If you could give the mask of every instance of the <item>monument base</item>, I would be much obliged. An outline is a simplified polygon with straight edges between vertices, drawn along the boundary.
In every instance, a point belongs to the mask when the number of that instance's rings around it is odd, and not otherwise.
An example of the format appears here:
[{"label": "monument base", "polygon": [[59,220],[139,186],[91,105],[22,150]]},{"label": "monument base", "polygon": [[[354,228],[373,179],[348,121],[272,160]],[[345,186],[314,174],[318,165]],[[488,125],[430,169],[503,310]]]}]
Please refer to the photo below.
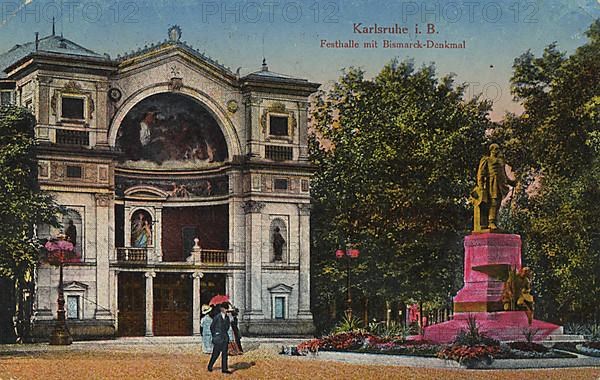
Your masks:
[{"label": "monument base", "polygon": [[543,340],[551,334],[562,334],[562,328],[557,325],[537,320],[533,320],[530,326],[525,311],[504,311],[502,296],[504,285],[510,269],[521,270],[521,240],[519,235],[494,233],[480,233],[466,236],[464,240],[465,255],[464,260],[464,285],[454,298],[454,318],[450,321],[426,327],[423,335],[416,339],[423,339],[437,343],[447,343],[452,342],[460,330],[466,330],[468,316],[473,316],[477,323],[479,330],[491,338],[503,341],[525,340],[525,334],[529,331],[537,331],[534,337],[535,341]]},{"label": "monument base", "polygon": [[562,328],[554,324],[538,320],[533,320],[530,326],[525,311],[502,311],[495,312],[455,313],[453,319],[449,321],[426,327],[423,335],[421,339],[437,343],[451,343],[455,338],[459,331],[467,329],[467,319],[471,316],[475,318],[480,332],[491,338],[501,341],[522,341],[526,340],[525,333],[529,331],[537,331],[533,338],[534,341],[541,341],[545,339],[550,335],[558,334],[562,334]]}]

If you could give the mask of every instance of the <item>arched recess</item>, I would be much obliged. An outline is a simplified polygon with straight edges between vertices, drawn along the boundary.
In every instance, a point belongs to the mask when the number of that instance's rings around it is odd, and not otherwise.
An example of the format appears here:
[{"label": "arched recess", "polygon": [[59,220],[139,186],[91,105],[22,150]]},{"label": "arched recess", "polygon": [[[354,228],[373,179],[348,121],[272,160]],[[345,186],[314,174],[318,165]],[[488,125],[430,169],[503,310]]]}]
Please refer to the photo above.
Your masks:
[{"label": "arched recess", "polygon": [[211,114],[219,126],[226,142],[230,160],[235,156],[242,155],[242,150],[240,141],[234,125],[223,107],[212,99],[209,95],[198,89],[184,86],[176,92],[171,91],[169,82],[156,84],[137,91],[124,101],[122,106],[117,111],[111,122],[108,139],[109,145],[115,147],[119,129],[123,121],[129,112],[139,103],[150,96],[165,93],[169,93],[185,95],[195,100]]},{"label": "arched recess", "polygon": [[79,255],[83,256],[83,246],[84,236],[83,219],[79,211],[69,208],[63,216],[62,224],[63,226],[63,232],[67,237],[70,240],[74,243],[74,251]]},{"label": "arched recess", "polygon": [[129,220],[131,230],[130,235],[130,246],[134,248],[148,248],[154,246],[154,217],[150,211],[144,208],[137,208],[132,211]]},{"label": "arched recess", "polygon": [[[272,220],[270,226],[269,230],[270,252],[270,262],[288,262],[288,249],[289,243],[288,230],[286,222],[281,218],[277,217]],[[275,239],[278,233],[283,240],[282,242],[280,239],[281,253],[281,257],[277,257],[275,250]]]}]

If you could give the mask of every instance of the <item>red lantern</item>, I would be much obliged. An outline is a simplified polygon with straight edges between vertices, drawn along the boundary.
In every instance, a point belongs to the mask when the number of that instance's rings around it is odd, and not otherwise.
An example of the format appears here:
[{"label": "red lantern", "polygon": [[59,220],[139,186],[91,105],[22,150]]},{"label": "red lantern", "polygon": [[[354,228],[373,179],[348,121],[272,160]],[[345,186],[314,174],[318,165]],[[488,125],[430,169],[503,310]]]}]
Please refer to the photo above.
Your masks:
[{"label": "red lantern", "polygon": [[340,259],[341,258],[345,255],[345,251],[342,249],[337,249],[335,252],[335,254],[336,258]]},{"label": "red lantern", "polygon": [[358,258],[360,253],[359,249],[354,248],[350,248],[349,250],[348,248],[347,255],[351,258]]}]

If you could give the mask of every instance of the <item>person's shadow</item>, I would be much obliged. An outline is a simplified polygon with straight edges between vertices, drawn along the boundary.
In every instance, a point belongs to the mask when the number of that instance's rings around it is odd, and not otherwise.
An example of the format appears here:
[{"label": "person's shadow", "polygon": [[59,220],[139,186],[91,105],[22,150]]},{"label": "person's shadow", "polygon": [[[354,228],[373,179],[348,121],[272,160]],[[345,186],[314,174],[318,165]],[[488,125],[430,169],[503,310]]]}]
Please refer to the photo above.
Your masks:
[{"label": "person's shadow", "polygon": [[256,362],[252,361],[253,362],[240,362],[232,364],[229,366],[232,371],[232,372],[236,372],[240,370],[245,370],[250,368],[256,365]]}]

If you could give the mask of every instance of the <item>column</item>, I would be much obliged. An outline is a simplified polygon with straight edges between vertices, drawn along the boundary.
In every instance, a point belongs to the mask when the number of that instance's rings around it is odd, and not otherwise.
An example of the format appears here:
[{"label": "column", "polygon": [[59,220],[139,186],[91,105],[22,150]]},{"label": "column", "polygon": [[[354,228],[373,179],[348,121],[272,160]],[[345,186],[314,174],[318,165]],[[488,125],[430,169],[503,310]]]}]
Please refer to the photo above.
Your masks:
[{"label": "column", "polygon": [[146,309],[145,332],[145,336],[153,336],[153,279],[156,275],[156,273],[152,271],[145,273],[146,281]]},{"label": "column", "polygon": [[238,301],[236,295],[234,291],[234,288],[233,273],[227,273],[226,275],[226,279],[225,284],[226,294],[229,295],[231,303],[234,305],[236,305]]},{"label": "column", "polygon": [[155,222],[153,228],[153,239],[155,250],[155,260],[161,262],[162,260],[162,207],[155,207]]},{"label": "column", "polygon": [[265,205],[264,203],[253,201],[246,201],[243,206],[246,216],[246,309],[245,317],[252,319],[263,319],[262,304],[262,214],[261,212]]},{"label": "column", "polygon": [[115,313],[115,330],[118,331],[118,279],[120,271],[119,270],[115,270],[112,275],[113,281],[112,280],[113,288],[113,298],[111,301],[111,308]]},{"label": "column", "polygon": [[96,211],[96,293],[96,304],[95,319],[112,319],[113,317],[110,311],[110,300],[109,261],[109,254],[110,246],[109,241],[110,207],[112,204],[113,195],[108,193],[95,193]]},{"label": "column", "polygon": [[132,207],[125,202],[124,209],[124,246],[127,247],[131,247],[131,216]]},{"label": "column", "polygon": [[312,319],[312,314],[310,310],[310,204],[298,204],[299,222],[299,275],[298,298],[298,318]]},{"label": "column", "polygon": [[203,272],[192,272],[193,284],[193,336],[201,336],[201,327],[200,323],[201,315],[200,281],[203,276]]}]

